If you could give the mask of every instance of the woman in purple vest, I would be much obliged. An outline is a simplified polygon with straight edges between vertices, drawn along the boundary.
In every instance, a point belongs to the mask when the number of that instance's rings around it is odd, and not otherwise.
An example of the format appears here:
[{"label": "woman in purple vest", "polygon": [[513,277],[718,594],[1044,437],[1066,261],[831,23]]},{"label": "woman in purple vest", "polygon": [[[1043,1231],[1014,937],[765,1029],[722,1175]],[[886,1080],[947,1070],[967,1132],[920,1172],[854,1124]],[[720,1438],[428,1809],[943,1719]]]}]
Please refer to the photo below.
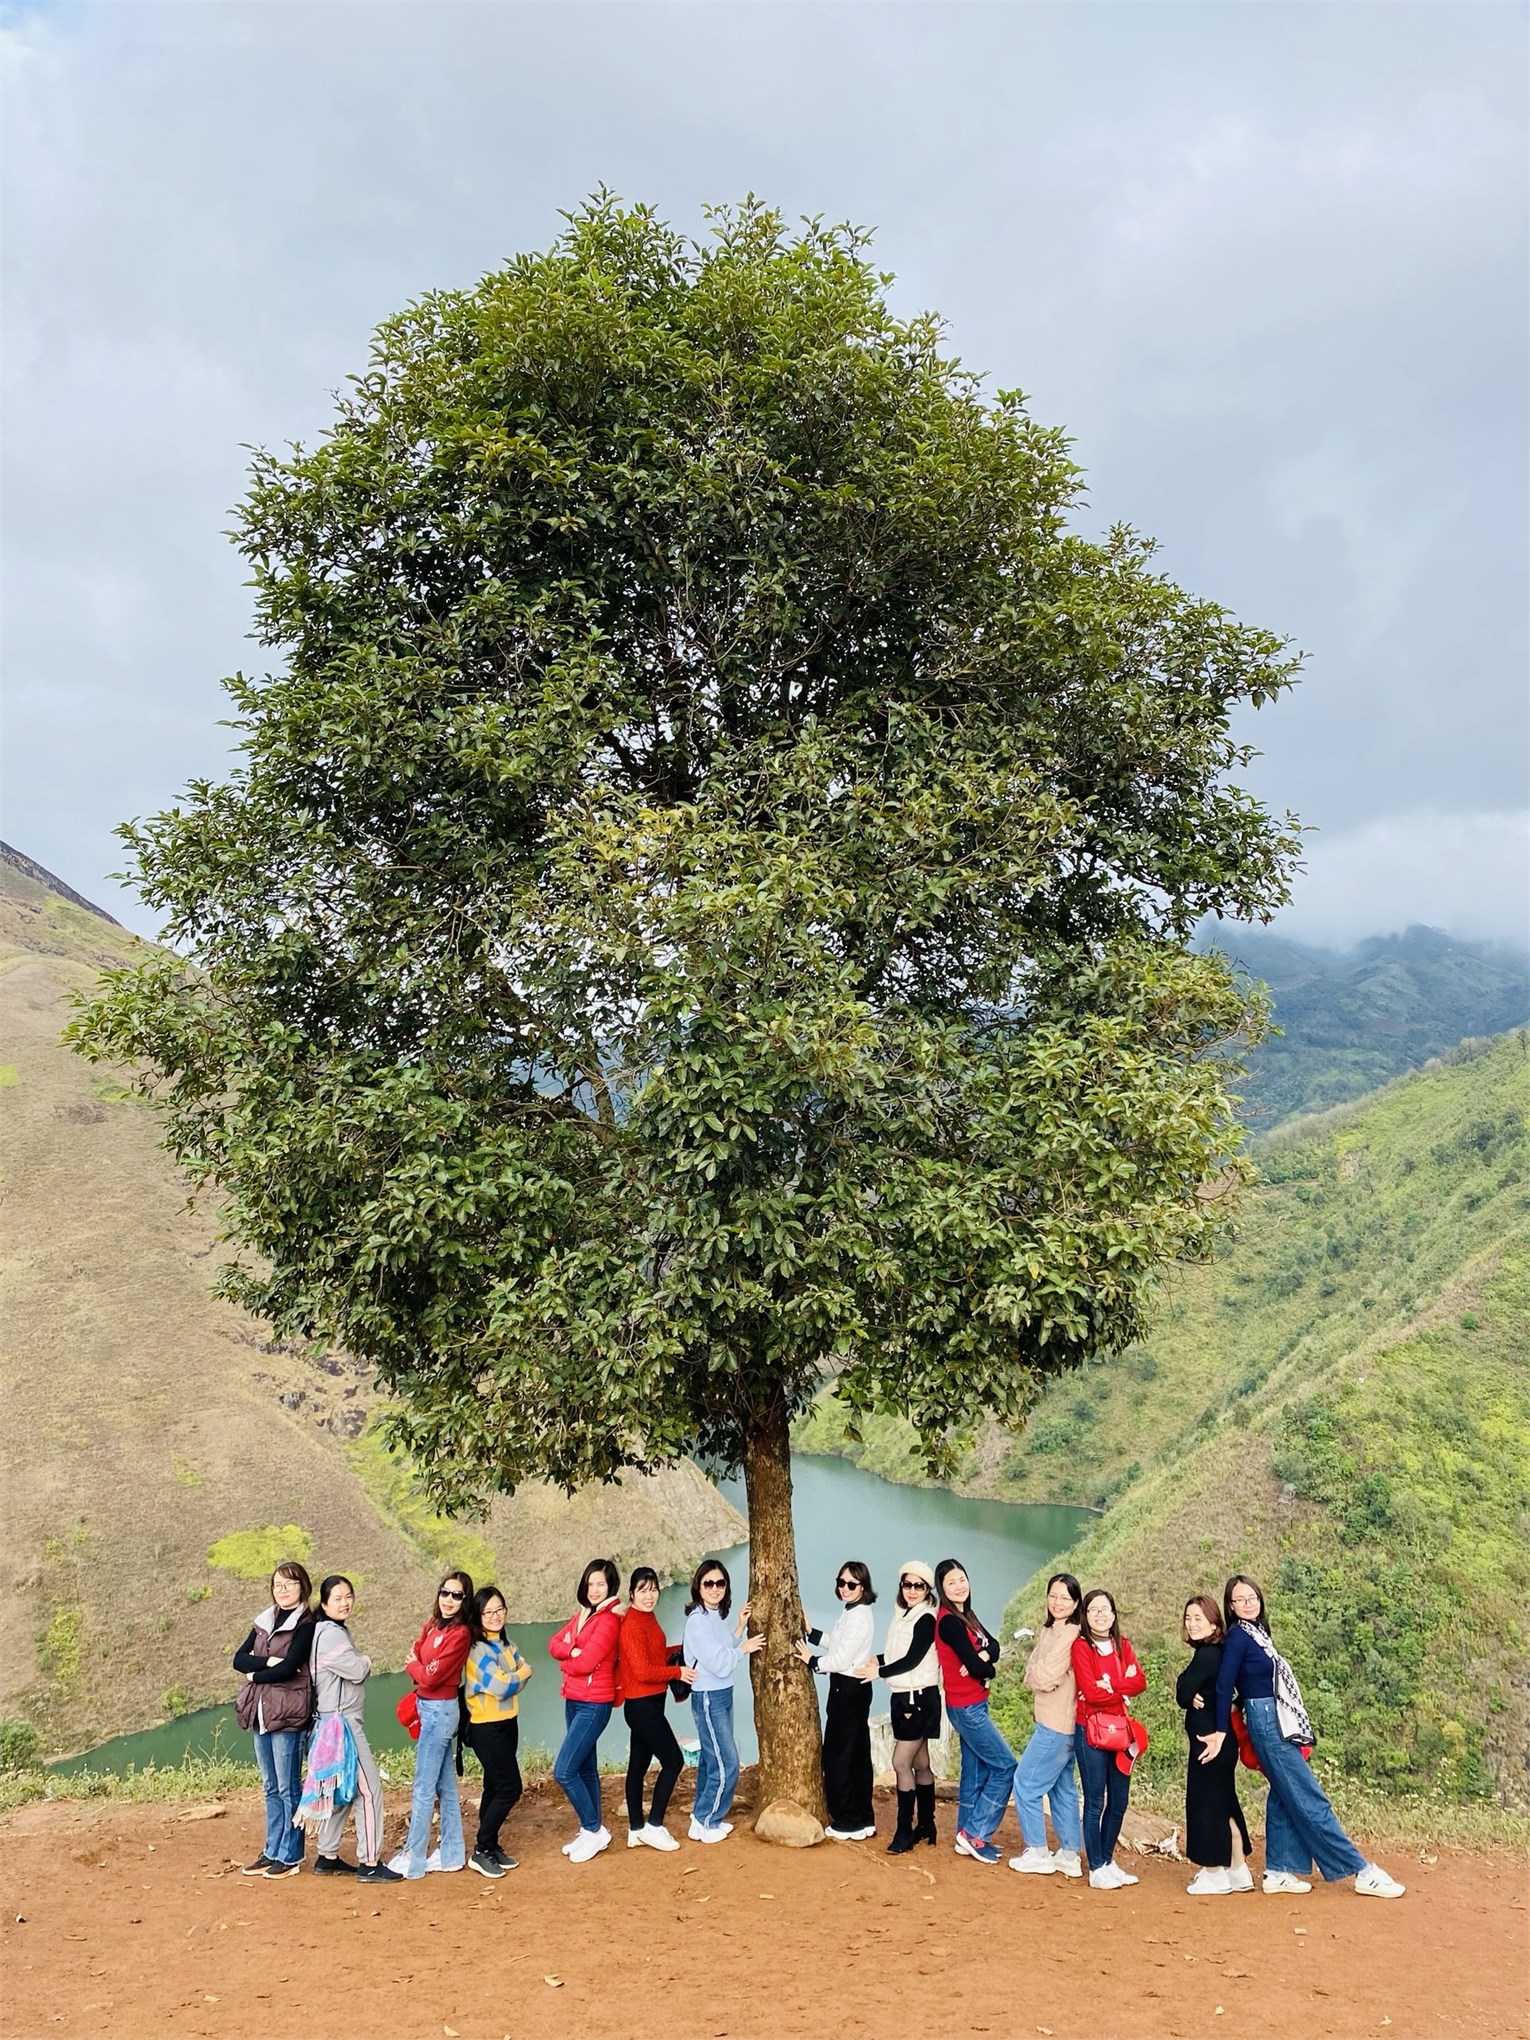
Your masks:
[{"label": "woman in purple vest", "polygon": [[249,1876],[280,1877],[298,1873],[304,1853],[304,1833],[293,1821],[302,1787],[305,1751],[314,1702],[310,1660],[314,1631],[311,1580],[303,1565],[287,1560],[276,1566],[270,1581],[271,1604],[256,1616],[252,1629],[233,1659],[233,1669],[245,1676],[235,1707],[239,1725],[252,1733],[265,1796],[265,1842],[261,1854],[243,1870]]}]

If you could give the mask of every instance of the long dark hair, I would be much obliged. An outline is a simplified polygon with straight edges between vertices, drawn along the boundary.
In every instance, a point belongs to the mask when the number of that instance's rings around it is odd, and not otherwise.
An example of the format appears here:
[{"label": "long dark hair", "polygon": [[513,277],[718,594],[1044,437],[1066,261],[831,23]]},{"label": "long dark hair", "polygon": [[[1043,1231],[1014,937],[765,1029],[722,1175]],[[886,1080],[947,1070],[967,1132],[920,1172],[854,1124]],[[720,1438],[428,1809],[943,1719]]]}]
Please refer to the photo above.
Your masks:
[{"label": "long dark hair", "polygon": [[[1047,1597],[1049,1601],[1052,1588],[1060,1583],[1069,1591],[1074,1603],[1073,1612],[1063,1621],[1079,1620],[1080,1627],[1083,1628],[1082,1615],[1083,1596],[1077,1578],[1066,1573],[1057,1573],[1047,1581]],[[1054,1619],[1049,1607],[1042,1627],[1053,1627]]]},{"label": "long dark hair", "polygon": [[474,1642],[488,1642],[488,1635],[482,1620],[483,1611],[490,1600],[497,1599],[504,1603],[506,1599],[496,1585],[491,1583],[479,1588],[473,1596],[469,1618],[469,1625]]},{"label": "long dark hair", "polygon": [[957,1607],[947,1594],[945,1583],[950,1573],[955,1570],[967,1571],[955,1558],[947,1558],[939,1562],[935,1569],[935,1580],[937,1599],[940,1609],[953,1614],[963,1621],[973,1634],[985,1634],[983,1623],[977,1616],[972,1602],[970,1590],[970,1575],[968,1575],[969,1594],[964,1608]]},{"label": "long dark hair", "polygon": [[339,1622],[339,1618],[328,1616],[325,1606],[332,1591],[342,1583],[350,1589],[354,1599],[355,1593],[354,1583],[345,1575],[328,1575],[322,1581],[319,1589],[318,1600],[319,1613],[324,1615],[325,1619]]},{"label": "long dark hair", "polygon": [[1227,1635],[1227,1625],[1213,1595],[1205,1592],[1188,1598],[1182,1613],[1182,1639],[1187,1643],[1191,1643],[1187,1627],[1187,1618],[1191,1607],[1198,1607],[1213,1631],[1213,1636],[1205,1641],[1209,1643],[1222,1643]]},{"label": "long dark hair", "polygon": [[611,1599],[620,1592],[620,1574],[615,1562],[609,1559],[597,1558],[588,1562],[581,1575],[576,1592],[576,1600],[579,1606],[589,1610],[600,1604],[591,1600],[589,1591],[591,1578],[599,1571],[606,1577],[608,1591],[600,1599]]},{"label": "long dark hair", "polygon": [[[473,1603],[475,1593],[474,1582],[469,1574],[458,1568],[453,1568],[443,1575],[437,1587],[430,1618],[430,1623],[448,1627],[462,1625],[471,1628]],[[440,1614],[439,1601],[442,1590],[453,1581],[464,1590],[455,1615],[444,1617]]]},{"label": "long dark hair", "polygon": [[1257,1581],[1248,1576],[1239,1574],[1229,1578],[1224,1588],[1223,1601],[1223,1611],[1226,1629],[1229,1635],[1233,1626],[1242,1619],[1233,1612],[1231,1597],[1234,1588],[1240,1585],[1250,1587],[1259,1598],[1259,1613],[1255,1624],[1268,1635],[1270,1627],[1266,1610],[1265,1596],[1262,1588]]},{"label": "long dark hair", "polygon": [[1112,1619],[1108,1635],[1115,1645],[1120,1646],[1121,1636],[1117,1608],[1113,1593],[1102,1587],[1098,1586],[1087,1591],[1082,1597],[1079,1610],[1081,1631],[1084,1637],[1092,1643],[1098,1640],[1088,1621],[1087,1612],[1090,1603],[1098,1598],[1105,1598],[1110,1606]]},{"label": "long dark hair", "polygon": [[686,1615],[704,1608],[701,1592],[701,1580],[703,1575],[714,1571],[721,1574],[725,1583],[723,1597],[716,1612],[725,1618],[731,1611],[731,1576],[722,1561],[708,1558],[698,1565],[692,1576],[688,1598],[685,1609]]}]

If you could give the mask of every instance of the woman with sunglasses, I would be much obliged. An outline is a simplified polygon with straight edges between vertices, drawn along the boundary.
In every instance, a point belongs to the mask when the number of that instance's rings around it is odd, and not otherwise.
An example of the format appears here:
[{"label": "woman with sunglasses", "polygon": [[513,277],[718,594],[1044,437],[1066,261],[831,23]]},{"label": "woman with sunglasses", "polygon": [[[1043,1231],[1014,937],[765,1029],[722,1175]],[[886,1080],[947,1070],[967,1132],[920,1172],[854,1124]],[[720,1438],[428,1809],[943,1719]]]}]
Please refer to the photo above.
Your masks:
[{"label": "woman with sunglasses", "polygon": [[719,1560],[707,1559],[698,1566],[692,1578],[683,1634],[683,1661],[695,1671],[690,1700],[699,1740],[698,1773],[689,1837],[706,1844],[721,1842],[733,1829],[727,1818],[737,1784],[739,1764],[733,1729],[733,1679],[740,1660],[764,1647],[765,1636],[747,1636],[749,1604],[745,1602],[731,1631],[726,1620],[731,1608],[731,1579]]},{"label": "woman with sunglasses", "polygon": [[554,1778],[567,1796],[580,1824],[578,1835],[561,1850],[574,1863],[586,1862],[609,1846],[611,1836],[602,1819],[597,1744],[610,1719],[616,1696],[616,1674],[620,1634],[619,1575],[614,1561],[599,1558],[586,1564],[576,1590],[576,1611],[549,1642],[549,1652],[563,1667],[562,1692],[565,1708],[565,1735],[554,1765]]},{"label": "woman with sunglasses", "polygon": [[956,1852],[991,1866],[1004,1859],[992,1840],[1008,1802],[1015,1775],[1015,1757],[989,1715],[988,1692],[999,1662],[1000,1644],[975,1614],[968,1575],[955,1559],[945,1559],[935,1569],[937,1604],[936,1646],[948,1716],[961,1748]]},{"label": "woman with sunglasses", "polygon": [[858,1676],[867,1681],[878,1675],[888,1684],[897,1800],[897,1828],[886,1852],[902,1855],[921,1842],[935,1845],[935,1779],[929,1760],[929,1742],[940,1733],[941,1709],[936,1633],[934,1573],[924,1561],[910,1560],[901,1567],[896,1599],[897,1612],[889,1626],[882,1653],[858,1668]]},{"label": "woman with sunglasses", "polygon": [[[458,1872],[466,1861],[454,1752],[459,1728],[459,1689],[472,1638],[470,1605],[475,1588],[468,1574],[452,1570],[440,1581],[433,1608],[405,1664],[405,1673],[414,1681],[420,1727],[408,1833],[394,1865],[408,1880],[423,1877],[429,1867]],[[432,1817],[439,1810],[439,1854],[432,1858],[429,1848]]]},{"label": "woman with sunglasses", "polygon": [[851,1841],[872,1838],[875,1833],[869,1724],[871,1686],[860,1673],[871,1652],[874,1632],[870,1606],[876,1599],[868,1567],[857,1559],[842,1563],[834,1586],[841,1610],[827,1633],[808,1626],[803,1610],[804,1636],[794,1644],[798,1655],[811,1671],[830,1675],[821,1761],[829,1823],[825,1831],[830,1839]]}]

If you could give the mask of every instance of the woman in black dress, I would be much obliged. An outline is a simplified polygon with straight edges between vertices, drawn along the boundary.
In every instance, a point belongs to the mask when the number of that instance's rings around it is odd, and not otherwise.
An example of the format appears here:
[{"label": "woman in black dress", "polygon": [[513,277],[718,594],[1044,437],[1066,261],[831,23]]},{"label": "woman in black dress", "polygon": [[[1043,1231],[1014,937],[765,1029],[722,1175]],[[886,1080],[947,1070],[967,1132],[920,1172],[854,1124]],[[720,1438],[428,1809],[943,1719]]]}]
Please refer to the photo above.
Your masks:
[{"label": "woman in black dress", "polygon": [[1216,1685],[1226,1632],[1221,1612],[1211,1595],[1192,1596],[1185,1606],[1182,1627],[1183,1639],[1192,1646],[1193,1656],[1177,1680],[1176,1700],[1184,1711],[1189,1750],[1186,1795],[1186,1856],[1201,1868],[1188,1887],[1190,1895],[1220,1895],[1253,1889],[1253,1879],[1244,1858],[1251,1842],[1236,1791],[1237,1740],[1229,1736],[1212,1762],[1202,1762],[1202,1739],[1216,1729]]}]

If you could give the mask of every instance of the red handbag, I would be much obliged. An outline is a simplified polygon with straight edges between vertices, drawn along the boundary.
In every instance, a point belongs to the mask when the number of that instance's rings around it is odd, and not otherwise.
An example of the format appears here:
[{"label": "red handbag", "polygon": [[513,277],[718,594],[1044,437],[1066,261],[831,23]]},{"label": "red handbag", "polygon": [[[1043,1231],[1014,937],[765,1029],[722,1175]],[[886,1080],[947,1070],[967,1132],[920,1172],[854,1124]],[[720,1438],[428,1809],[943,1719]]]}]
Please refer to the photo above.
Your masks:
[{"label": "red handbag", "polygon": [[421,1732],[419,1717],[417,1692],[412,1688],[397,1703],[395,1711],[397,1719],[406,1730],[412,1740],[418,1740]]},{"label": "red handbag", "polygon": [[1132,1726],[1126,1714],[1090,1712],[1085,1721],[1085,1739],[1089,1747],[1104,1751],[1117,1752],[1128,1750],[1132,1742]]},{"label": "red handbag", "polygon": [[1249,1735],[1242,1710],[1234,1705],[1230,1711],[1231,1729],[1237,1744],[1240,1762],[1243,1766],[1261,1772],[1262,1768]]}]

